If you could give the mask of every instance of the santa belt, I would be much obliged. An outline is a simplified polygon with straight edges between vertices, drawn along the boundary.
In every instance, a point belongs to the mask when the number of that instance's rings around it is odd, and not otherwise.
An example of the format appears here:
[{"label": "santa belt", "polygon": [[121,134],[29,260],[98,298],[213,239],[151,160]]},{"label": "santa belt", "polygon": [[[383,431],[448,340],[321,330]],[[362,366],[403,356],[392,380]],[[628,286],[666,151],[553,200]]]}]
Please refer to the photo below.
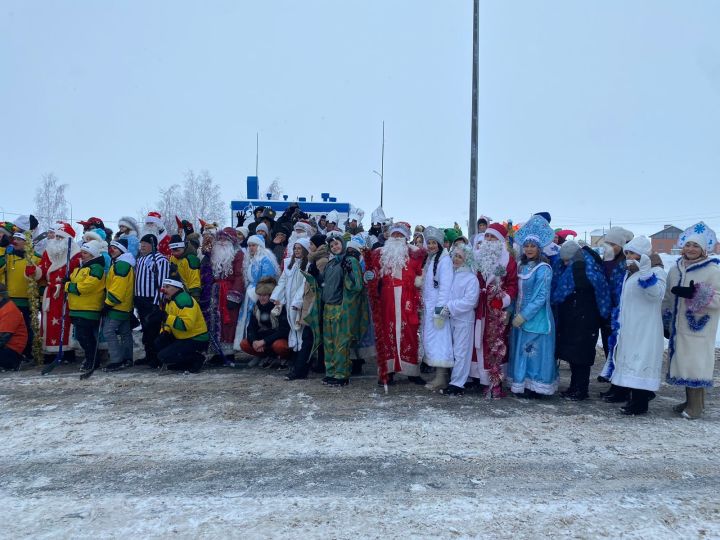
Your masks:
[{"label": "santa belt", "polygon": [[393,278],[392,282],[392,286],[395,287],[400,287],[404,285],[404,281],[402,279],[394,278]]}]

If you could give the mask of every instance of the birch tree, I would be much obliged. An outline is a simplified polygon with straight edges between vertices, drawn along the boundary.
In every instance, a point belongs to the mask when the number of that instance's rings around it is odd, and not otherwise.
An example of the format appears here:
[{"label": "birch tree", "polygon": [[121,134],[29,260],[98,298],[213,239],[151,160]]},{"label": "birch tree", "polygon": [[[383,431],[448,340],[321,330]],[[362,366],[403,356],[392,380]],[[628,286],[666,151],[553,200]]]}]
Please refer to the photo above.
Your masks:
[{"label": "birch tree", "polygon": [[68,204],[65,195],[69,184],[61,184],[58,178],[52,173],[47,173],[42,176],[41,182],[36,191],[34,202],[35,206],[34,214],[38,221],[40,230],[46,230],[55,224],[59,219],[68,219]]}]

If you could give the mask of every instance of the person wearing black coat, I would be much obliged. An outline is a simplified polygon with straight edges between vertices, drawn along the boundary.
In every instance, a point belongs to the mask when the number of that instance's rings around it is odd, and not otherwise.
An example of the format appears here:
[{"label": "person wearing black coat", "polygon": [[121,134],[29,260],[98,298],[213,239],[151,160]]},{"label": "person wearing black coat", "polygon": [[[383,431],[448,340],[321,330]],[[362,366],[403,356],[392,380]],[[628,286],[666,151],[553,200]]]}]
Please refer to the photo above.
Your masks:
[{"label": "person wearing black coat", "polygon": [[574,241],[567,241],[561,246],[559,260],[556,264],[553,281],[552,296],[556,321],[556,358],[564,360],[569,363],[571,371],[571,381],[568,389],[560,393],[562,398],[575,401],[588,399],[589,375],[595,360],[597,343],[603,319],[609,311],[610,300],[608,287],[603,272],[601,262],[589,248],[582,248]]}]

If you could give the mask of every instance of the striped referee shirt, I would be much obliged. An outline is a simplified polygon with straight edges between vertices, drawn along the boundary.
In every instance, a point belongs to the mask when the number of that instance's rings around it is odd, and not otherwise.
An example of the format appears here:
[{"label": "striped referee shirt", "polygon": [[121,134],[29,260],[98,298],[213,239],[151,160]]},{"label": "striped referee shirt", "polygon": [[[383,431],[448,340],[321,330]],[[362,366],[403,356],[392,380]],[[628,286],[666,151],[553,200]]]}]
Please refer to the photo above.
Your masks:
[{"label": "striped referee shirt", "polygon": [[170,265],[169,260],[159,252],[155,252],[138,258],[135,269],[135,276],[134,295],[137,297],[153,298],[154,303],[159,304],[159,290],[165,278],[169,276]]}]

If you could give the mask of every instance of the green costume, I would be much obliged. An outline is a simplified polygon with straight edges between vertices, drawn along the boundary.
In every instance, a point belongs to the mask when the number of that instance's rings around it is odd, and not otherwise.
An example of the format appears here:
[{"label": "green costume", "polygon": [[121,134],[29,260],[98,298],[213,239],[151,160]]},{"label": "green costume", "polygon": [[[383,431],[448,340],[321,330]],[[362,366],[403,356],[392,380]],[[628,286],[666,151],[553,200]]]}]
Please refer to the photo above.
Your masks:
[{"label": "green costume", "polygon": [[325,302],[323,314],[323,339],[325,358],[326,376],[341,380],[349,379],[351,363],[349,356],[349,348],[353,342],[361,338],[368,326],[367,307],[361,308],[367,301],[359,262],[356,258],[345,256],[344,252],[339,255],[333,255],[325,269],[325,280],[323,294]]}]

